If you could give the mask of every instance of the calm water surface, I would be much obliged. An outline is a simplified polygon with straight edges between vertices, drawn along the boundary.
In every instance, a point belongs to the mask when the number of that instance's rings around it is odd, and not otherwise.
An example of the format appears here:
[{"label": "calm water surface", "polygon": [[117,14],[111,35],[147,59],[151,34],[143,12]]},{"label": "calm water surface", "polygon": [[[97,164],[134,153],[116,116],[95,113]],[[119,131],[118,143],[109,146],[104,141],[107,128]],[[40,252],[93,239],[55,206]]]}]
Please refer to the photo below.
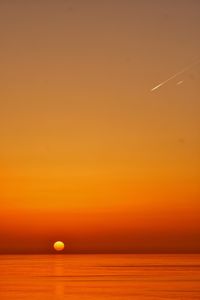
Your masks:
[{"label": "calm water surface", "polygon": [[8,299],[31,300],[35,299],[50,300],[69,299],[67,300],[85,299],[89,300],[100,299],[130,299],[145,300],[178,299],[182,300],[187,299],[200,299],[200,255],[32,255],[21,256],[3,255],[0,258],[0,299],[4,300]]}]

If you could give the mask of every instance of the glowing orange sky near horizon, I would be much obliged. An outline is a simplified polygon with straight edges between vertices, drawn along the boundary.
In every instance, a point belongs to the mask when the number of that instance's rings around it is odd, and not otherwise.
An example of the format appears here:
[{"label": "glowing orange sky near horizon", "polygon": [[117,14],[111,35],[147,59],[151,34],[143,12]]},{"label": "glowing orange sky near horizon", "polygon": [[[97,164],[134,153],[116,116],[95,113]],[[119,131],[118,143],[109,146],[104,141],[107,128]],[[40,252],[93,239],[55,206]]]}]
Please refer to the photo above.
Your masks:
[{"label": "glowing orange sky near horizon", "polygon": [[[196,1],[128,1],[78,1],[10,1],[0,2],[1,68],[0,97],[1,101],[0,120],[0,132],[1,136],[0,159],[1,166],[0,177],[1,186],[0,193],[1,208],[0,213],[0,253],[48,253],[54,240],[63,240],[70,252],[200,252],[200,224],[199,220],[200,206],[200,156],[200,101],[200,65],[195,66],[153,93],[149,92],[153,87],[195,60],[200,52],[199,30],[200,26],[200,3]],[[176,85],[181,80],[182,84]]]}]

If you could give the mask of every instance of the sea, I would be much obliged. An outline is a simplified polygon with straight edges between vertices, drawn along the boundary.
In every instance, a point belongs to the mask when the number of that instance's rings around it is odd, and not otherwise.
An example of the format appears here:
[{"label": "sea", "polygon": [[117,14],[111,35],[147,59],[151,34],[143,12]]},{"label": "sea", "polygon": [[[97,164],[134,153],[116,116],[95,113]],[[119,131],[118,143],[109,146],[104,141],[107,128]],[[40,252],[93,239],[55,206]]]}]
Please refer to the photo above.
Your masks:
[{"label": "sea", "polygon": [[96,255],[97,254],[89,255],[56,255],[0,255],[0,299],[3,300],[60,300],[64,299],[73,300],[98,300],[102,299],[109,300],[165,300],[195,300],[200,299],[200,255],[168,255],[126,254],[120,255],[116,254]]}]

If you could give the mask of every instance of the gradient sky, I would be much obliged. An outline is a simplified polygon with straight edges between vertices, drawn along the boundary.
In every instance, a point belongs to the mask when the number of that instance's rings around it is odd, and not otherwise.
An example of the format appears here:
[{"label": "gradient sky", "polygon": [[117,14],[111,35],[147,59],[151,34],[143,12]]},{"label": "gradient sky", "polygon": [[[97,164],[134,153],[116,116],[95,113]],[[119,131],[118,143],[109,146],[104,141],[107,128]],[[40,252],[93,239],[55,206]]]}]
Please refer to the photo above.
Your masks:
[{"label": "gradient sky", "polygon": [[1,105],[0,114],[0,203],[0,253],[51,253],[51,245],[56,240],[63,240],[66,244],[66,251],[74,253],[83,252],[200,252],[200,118],[200,64],[196,65],[154,92],[149,90],[200,57],[200,1],[196,0],[72,0],[31,0],[0,0],[0,34],[1,38],[0,57],[0,101]]}]

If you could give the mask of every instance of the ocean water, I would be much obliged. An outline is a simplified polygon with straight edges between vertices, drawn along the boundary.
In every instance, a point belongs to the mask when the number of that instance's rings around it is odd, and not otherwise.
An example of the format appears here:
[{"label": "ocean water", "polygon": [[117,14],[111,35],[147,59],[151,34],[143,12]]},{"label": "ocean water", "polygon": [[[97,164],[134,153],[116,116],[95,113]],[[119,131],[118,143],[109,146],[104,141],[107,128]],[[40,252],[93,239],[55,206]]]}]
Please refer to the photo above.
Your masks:
[{"label": "ocean water", "polygon": [[65,299],[72,300],[85,299],[89,300],[102,299],[113,300],[111,299],[159,300],[163,299],[178,300],[191,299],[189,300],[200,299],[200,255],[0,255],[0,300],[22,300],[26,299],[31,300],[53,300]]}]

